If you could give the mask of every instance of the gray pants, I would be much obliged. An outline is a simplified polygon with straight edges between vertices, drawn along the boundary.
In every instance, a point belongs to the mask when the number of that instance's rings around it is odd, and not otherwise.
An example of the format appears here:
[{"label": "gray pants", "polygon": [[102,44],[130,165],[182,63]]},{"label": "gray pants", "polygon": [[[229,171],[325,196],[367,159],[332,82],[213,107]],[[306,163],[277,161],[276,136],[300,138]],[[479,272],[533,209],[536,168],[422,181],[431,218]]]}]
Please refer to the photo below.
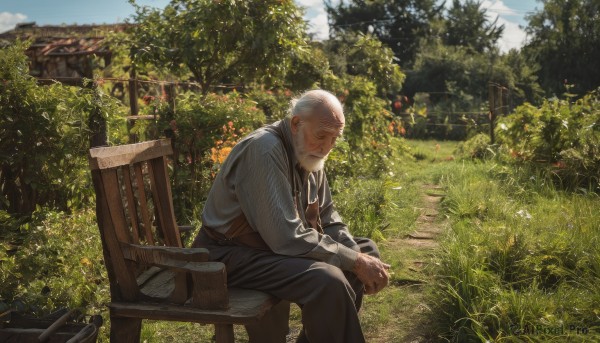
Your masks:
[{"label": "gray pants", "polygon": [[[289,302],[297,303],[302,308],[302,321],[304,328],[297,342],[324,343],[344,343],[365,342],[358,317],[363,295],[363,285],[353,273],[343,271],[337,267],[313,259],[285,256],[245,247],[220,245],[212,240],[201,231],[194,243],[195,247],[201,246],[210,250],[210,260],[223,262],[226,266],[229,286],[260,290],[284,300],[277,306],[258,325],[246,326],[251,342],[274,343],[286,342],[286,336],[288,332]],[[374,242],[366,238],[355,238],[362,252],[379,258],[379,252]]]}]

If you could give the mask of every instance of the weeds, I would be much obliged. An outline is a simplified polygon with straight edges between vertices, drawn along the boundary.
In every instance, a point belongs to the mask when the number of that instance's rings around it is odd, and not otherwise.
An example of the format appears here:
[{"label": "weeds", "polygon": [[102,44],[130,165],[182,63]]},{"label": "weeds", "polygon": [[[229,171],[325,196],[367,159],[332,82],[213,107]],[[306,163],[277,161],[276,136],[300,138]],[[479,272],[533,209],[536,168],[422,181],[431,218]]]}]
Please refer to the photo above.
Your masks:
[{"label": "weeds", "polygon": [[[433,296],[443,315],[442,326],[450,329],[445,333],[448,339],[456,342],[479,341],[544,341],[585,340],[599,333],[600,296],[596,285],[600,282],[598,271],[600,256],[598,248],[598,234],[600,230],[600,200],[597,195],[575,194],[557,190],[544,174],[537,174],[526,168],[511,169],[491,162],[477,163],[470,162],[463,165],[444,181],[448,196],[443,204],[451,219],[452,229],[445,240],[440,257],[439,279],[443,287]],[[576,328],[586,328],[587,336],[577,332]],[[526,328],[539,328],[535,332]]]}]

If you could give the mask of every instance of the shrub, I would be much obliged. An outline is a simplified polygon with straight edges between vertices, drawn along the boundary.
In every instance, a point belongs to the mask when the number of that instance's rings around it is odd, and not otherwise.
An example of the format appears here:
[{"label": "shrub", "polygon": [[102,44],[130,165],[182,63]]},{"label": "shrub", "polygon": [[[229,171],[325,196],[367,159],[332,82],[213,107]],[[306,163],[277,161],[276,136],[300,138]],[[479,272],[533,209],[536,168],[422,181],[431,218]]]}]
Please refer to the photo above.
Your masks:
[{"label": "shrub", "polygon": [[0,212],[0,225],[11,228],[10,234],[3,230],[0,248],[0,312],[10,306],[39,313],[47,313],[59,307],[98,307],[109,299],[107,276],[102,257],[102,250],[94,210],[85,209],[71,215],[61,212],[42,210],[34,212],[31,221],[19,224]]},{"label": "shrub", "polygon": [[586,187],[598,190],[598,183],[600,176],[600,91],[595,91],[572,103],[568,100],[547,100],[538,108],[528,104],[517,107],[512,115],[500,120],[496,129],[498,140],[511,160],[540,163],[544,168],[557,177],[561,184],[567,188]]},{"label": "shrub", "polygon": [[27,74],[28,62],[24,52],[27,47],[25,43],[19,42],[0,50],[0,170],[0,210],[5,209],[11,213],[28,214],[34,211],[37,205],[48,205],[65,210],[71,206],[89,203],[92,193],[86,156],[93,133],[92,128],[108,126],[109,138],[114,141],[118,141],[122,134],[118,127],[124,128],[124,122],[117,119],[123,112],[117,101],[98,90],[67,86],[57,83],[47,86],[37,85],[35,79]]},{"label": "shrub", "polygon": [[173,199],[178,218],[189,220],[198,216],[193,213],[200,210],[219,167],[231,149],[241,137],[266,123],[263,111],[258,108],[256,102],[247,99],[235,91],[227,94],[217,94],[211,93],[204,95],[192,92],[186,92],[178,95],[176,101],[177,106],[174,113],[167,103],[158,101],[156,105],[160,119],[158,127],[173,139],[174,153],[173,157],[175,162],[172,166],[173,184]]},{"label": "shrub", "polygon": [[464,142],[459,143],[455,153],[464,158],[477,159],[482,159],[488,156],[493,152],[489,149],[490,140],[489,135],[482,133],[476,135]]}]

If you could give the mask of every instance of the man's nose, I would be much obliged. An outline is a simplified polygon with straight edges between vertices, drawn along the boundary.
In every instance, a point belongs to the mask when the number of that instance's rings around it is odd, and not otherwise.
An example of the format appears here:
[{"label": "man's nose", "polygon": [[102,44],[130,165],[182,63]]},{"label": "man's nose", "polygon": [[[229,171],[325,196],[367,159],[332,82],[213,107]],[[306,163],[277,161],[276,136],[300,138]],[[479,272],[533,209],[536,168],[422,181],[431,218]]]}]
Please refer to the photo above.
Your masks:
[{"label": "man's nose", "polygon": [[327,154],[332,150],[334,143],[334,141],[332,140],[326,140],[322,143],[321,148],[321,152],[325,154]]}]

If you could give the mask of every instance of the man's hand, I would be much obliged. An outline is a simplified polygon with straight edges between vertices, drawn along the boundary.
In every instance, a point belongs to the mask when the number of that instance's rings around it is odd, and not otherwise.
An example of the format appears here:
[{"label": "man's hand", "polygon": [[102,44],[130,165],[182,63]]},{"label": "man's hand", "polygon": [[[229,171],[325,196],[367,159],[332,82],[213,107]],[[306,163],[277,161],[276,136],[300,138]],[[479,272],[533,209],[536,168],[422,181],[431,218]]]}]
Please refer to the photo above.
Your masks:
[{"label": "man's hand", "polygon": [[374,294],[378,292],[388,284],[389,279],[389,275],[388,271],[391,265],[384,263],[379,259],[363,253],[359,253],[358,257],[355,263],[353,271],[365,287],[365,294]]}]

